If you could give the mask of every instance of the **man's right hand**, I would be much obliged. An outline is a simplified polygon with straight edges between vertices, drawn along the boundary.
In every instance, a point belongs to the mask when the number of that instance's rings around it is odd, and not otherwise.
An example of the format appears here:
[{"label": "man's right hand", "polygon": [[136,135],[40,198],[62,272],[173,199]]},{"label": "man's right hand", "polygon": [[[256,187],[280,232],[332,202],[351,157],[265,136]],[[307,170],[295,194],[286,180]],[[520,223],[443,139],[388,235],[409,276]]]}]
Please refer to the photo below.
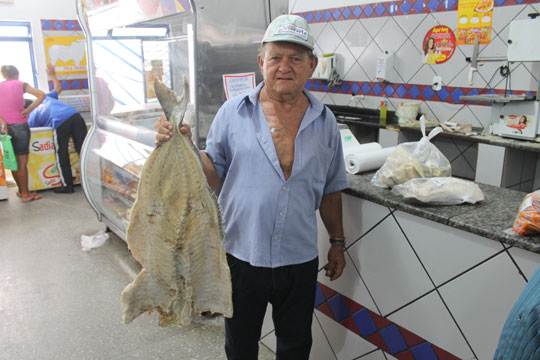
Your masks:
[{"label": "man's right hand", "polygon": [[[162,114],[157,124],[158,126],[158,132],[156,138],[155,145],[158,146],[163,143],[168,141],[172,138],[173,134],[173,127],[171,123],[167,120],[165,114]],[[182,124],[180,128],[180,132],[185,135],[187,135],[190,140],[192,136],[191,131],[191,127],[187,124]]]}]

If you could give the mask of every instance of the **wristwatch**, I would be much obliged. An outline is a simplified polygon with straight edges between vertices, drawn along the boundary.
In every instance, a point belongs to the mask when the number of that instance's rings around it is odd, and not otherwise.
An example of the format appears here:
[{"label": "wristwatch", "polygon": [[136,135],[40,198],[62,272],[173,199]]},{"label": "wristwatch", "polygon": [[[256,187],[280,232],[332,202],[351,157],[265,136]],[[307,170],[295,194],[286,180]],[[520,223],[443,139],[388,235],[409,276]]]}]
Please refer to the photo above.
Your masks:
[{"label": "wristwatch", "polygon": [[330,237],[329,240],[330,244],[346,245],[345,244],[345,238],[343,237]]}]

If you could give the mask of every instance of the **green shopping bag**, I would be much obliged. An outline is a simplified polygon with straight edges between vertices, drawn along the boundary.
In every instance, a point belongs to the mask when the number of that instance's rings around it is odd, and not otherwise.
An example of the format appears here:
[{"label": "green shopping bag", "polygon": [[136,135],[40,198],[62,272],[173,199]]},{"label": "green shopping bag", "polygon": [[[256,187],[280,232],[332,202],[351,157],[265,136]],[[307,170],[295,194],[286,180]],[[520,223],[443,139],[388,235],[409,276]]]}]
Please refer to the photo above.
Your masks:
[{"label": "green shopping bag", "polygon": [[5,168],[13,171],[17,171],[18,167],[17,168],[17,163],[13,147],[11,141],[11,135],[1,135],[0,140],[2,145],[4,166]]}]

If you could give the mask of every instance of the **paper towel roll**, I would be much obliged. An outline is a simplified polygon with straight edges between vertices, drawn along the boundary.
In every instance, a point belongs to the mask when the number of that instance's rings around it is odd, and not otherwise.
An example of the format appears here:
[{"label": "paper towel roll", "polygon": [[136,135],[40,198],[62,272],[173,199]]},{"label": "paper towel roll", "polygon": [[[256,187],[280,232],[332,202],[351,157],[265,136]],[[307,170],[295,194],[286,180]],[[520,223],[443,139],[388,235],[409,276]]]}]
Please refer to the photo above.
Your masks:
[{"label": "paper towel roll", "polygon": [[377,142],[367,143],[361,144],[357,142],[356,144],[346,143],[344,144],[343,149],[344,157],[345,157],[350,154],[360,154],[373,151],[382,149],[382,146],[378,143]]},{"label": "paper towel roll", "polygon": [[346,171],[352,174],[356,174],[360,172],[368,171],[378,169],[382,166],[388,157],[395,149],[395,147],[391,147],[359,153],[355,153],[349,154],[345,157],[345,161]]}]

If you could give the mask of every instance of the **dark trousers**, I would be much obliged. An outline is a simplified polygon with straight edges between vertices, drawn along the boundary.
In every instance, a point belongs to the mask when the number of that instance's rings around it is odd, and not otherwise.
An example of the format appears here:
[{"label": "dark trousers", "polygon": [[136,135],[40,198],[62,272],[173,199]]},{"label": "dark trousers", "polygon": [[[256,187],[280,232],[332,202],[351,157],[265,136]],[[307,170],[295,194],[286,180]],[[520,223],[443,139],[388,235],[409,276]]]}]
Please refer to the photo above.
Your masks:
[{"label": "dark trousers", "polygon": [[231,272],[233,295],[233,317],[225,320],[225,351],[229,360],[257,360],[259,348],[258,344],[267,304],[271,302],[273,310],[272,314],[277,342],[276,360],[308,360],[312,343],[311,327],[313,315],[318,263],[318,258],[305,263],[274,268],[255,267],[228,254],[226,254]]},{"label": "dark trousers", "polygon": [[87,133],[87,127],[85,121],[79,113],[76,113],[69,118],[56,129],[54,133],[57,160],[57,164],[62,181],[64,186],[73,186],[73,175],[72,175],[70,159],[68,149],[69,138],[72,137],[77,153],[80,154],[83,143]]}]

